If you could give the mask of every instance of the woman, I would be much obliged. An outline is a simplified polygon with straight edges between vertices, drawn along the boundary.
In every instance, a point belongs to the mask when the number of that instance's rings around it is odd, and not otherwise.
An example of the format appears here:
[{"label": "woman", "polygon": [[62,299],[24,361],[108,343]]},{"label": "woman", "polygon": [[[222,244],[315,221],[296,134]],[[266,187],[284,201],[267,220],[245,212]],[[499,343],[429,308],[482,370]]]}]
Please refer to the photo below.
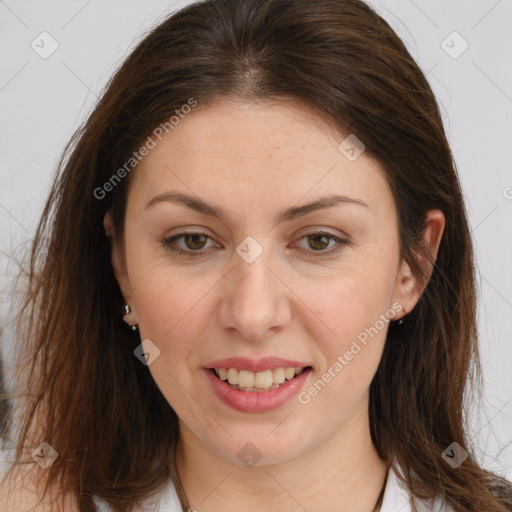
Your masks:
[{"label": "woman", "polygon": [[229,509],[382,512],[417,510],[501,512],[512,509],[512,492],[507,481],[481,468],[469,448],[464,427],[465,393],[478,371],[472,246],[459,183],[434,96],[420,70],[389,25],[360,0],[212,0],[192,5],[163,21],[135,49],[111,81],[92,115],[75,135],[63,161],[36,235],[25,307],[19,321],[25,350],[20,358],[20,388],[25,389],[16,461],[4,482],[3,505],[6,510],[136,510],[152,510],[151,502],[164,511],[195,509],[204,512]]}]

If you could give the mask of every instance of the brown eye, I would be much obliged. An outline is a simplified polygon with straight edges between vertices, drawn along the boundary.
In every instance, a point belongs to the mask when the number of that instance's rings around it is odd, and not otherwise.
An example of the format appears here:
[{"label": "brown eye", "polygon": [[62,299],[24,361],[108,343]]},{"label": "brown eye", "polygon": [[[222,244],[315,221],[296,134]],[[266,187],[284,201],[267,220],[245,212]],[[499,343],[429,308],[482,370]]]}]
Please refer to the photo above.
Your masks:
[{"label": "brown eye", "polygon": [[206,242],[207,237],[205,235],[197,233],[189,234],[183,236],[185,244],[189,249],[194,250],[199,250],[203,249]]},{"label": "brown eye", "polygon": [[[347,243],[347,241],[329,233],[325,232],[313,232],[305,235],[300,239],[307,239],[307,247],[305,248],[308,252],[319,253],[318,255],[327,254],[331,254],[335,252],[343,245]],[[329,245],[332,240],[335,244]]]},{"label": "brown eye", "polygon": [[[164,239],[162,242],[163,245],[173,252],[193,257],[202,255],[206,251],[205,246],[207,242],[210,238],[208,234],[199,232],[184,232],[184,233]],[[184,244],[180,245],[177,243],[183,239]]]},{"label": "brown eye", "polygon": [[307,236],[310,247],[316,250],[324,250],[329,244],[329,239],[332,238],[323,234],[312,234],[314,235],[309,235]]}]

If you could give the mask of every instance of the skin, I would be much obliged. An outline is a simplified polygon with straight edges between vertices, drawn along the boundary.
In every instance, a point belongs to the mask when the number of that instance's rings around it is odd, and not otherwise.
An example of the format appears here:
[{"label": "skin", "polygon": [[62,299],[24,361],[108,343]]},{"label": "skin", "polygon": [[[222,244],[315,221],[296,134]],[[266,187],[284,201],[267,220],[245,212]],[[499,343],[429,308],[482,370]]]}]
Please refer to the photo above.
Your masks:
[{"label": "skin", "polygon": [[[202,369],[208,361],[239,355],[255,360],[268,355],[308,362],[314,368],[301,389],[306,390],[350,348],[352,341],[397,302],[403,309],[394,320],[413,309],[423,289],[399,255],[398,221],[394,200],[380,165],[364,153],[350,162],[337,146],[347,136],[332,129],[309,108],[295,101],[255,103],[232,98],[198,106],[141,161],[131,178],[123,240],[113,244],[112,263],[123,294],[132,311],[124,320],[139,327],[141,340],[150,339],[161,353],[148,367],[160,390],[179,416],[180,435],[176,464],[190,504],[202,512],[232,510],[261,511],[306,510],[371,512],[386,478],[387,468],[371,442],[368,415],[369,387],[382,355],[388,324],[305,406],[295,398],[272,412],[250,413],[233,410],[218,399]],[[275,217],[281,210],[309,202],[334,192],[364,201],[368,206],[346,203],[276,224]],[[165,201],[146,207],[154,197],[173,190],[197,197],[226,210],[227,218],[220,220]],[[435,260],[444,227],[444,215],[433,209],[427,216],[425,239]],[[205,231],[210,238],[178,239],[174,246],[190,252],[204,250],[203,256],[189,257],[172,252],[162,241],[184,231]],[[247,263],[235,250],[248,235],[254,238],[264,251],[253,263]],[[262,457],[255,466],[245,466],[236,454],[248,442],[254,443]],[[339,246],[333,238],[321,240],[306,236],[318,230],[347,241]],[[105,232],[115,236],[110,213],[105,216]]]}]

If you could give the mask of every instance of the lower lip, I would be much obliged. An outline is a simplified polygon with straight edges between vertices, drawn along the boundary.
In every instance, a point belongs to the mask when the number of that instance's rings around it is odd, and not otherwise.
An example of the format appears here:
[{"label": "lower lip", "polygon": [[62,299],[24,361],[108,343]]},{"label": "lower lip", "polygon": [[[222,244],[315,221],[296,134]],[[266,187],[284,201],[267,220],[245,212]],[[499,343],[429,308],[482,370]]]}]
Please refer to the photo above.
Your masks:
[{"label": "lower lip", "polygon": [[310,367],[291,380],[286,381],[277,388],[271,391],[263,392],[247,392],[238,390],[231,388],[227,382],[222,380],[215,375],[211,369],[205,369],[207,375],[217,396],[228,406],[239,411],[252,413],[265,412],[279,408],[296,395],[298,394],[311,370]]}]

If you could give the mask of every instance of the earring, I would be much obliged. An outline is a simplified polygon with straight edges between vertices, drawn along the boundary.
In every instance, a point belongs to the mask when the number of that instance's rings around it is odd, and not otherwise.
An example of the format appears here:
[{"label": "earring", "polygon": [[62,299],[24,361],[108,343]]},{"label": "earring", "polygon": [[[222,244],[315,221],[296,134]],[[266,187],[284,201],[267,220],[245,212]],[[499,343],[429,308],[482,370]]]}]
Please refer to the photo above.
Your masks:
[{"label": "earring", "polygon": [[404,322],[404,318],[407,313],[404,309],[404,317],[403,317],[398,321],[398,325],[402,325]]},{"label": "earring", "polygon": [[[130,304],[125,303],[122,310],[123,316],[127,315],[131,313],[131,309],[129,305]],[[138,330],[138,326],[136,325],[132,325],[131,328],[132,331],[136,331]]]}]

